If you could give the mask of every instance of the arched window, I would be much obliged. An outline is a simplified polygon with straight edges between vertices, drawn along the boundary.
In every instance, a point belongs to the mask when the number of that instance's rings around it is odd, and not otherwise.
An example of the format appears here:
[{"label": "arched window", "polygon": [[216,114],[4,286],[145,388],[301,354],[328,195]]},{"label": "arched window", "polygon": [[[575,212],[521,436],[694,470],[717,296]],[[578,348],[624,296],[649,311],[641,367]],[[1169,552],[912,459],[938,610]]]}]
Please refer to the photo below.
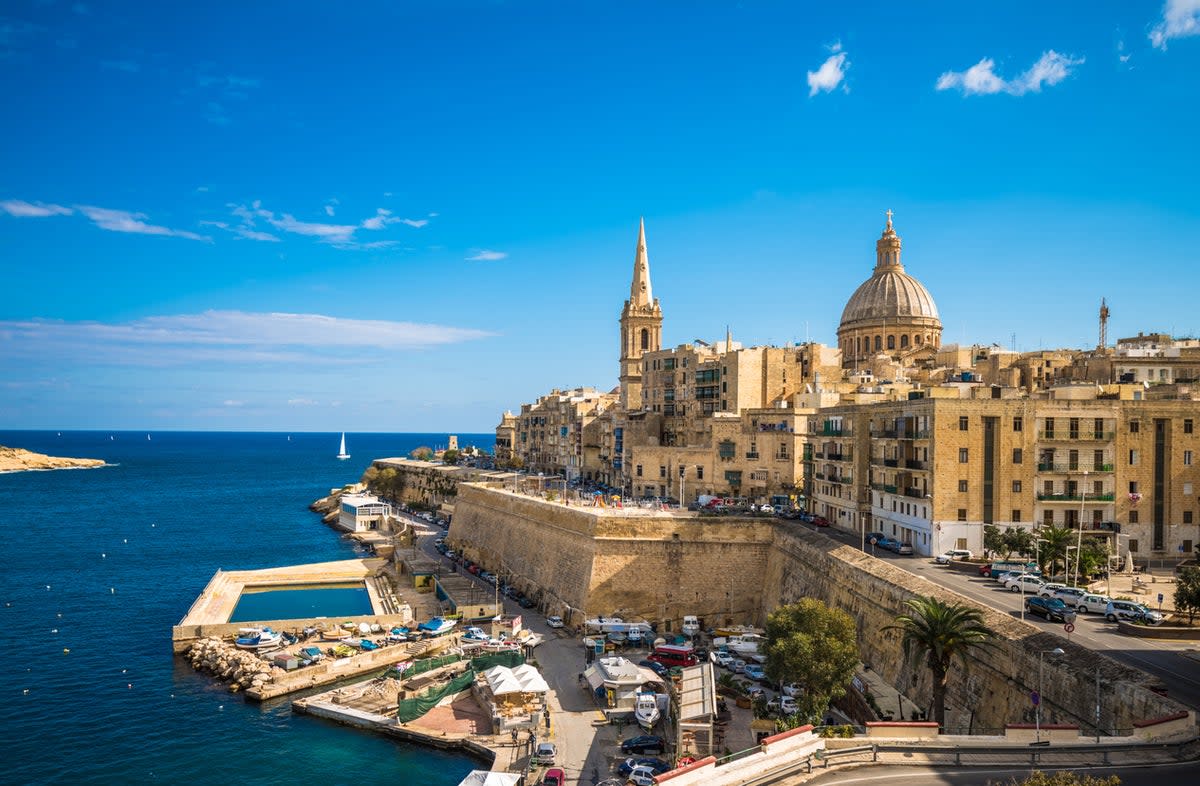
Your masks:
[{"label": "arched window", "polygon": [[856,355],[861,355],[862,351],[862,339],[863,338],[859,337],[855,339],[856,343]]},{"label": "arched window", "polygon": [[641,348],[644,352],[649,349],[649,332],[647,329],[643,328],[641,332]]},{"label": "arched window", "polygon": [[923,343],[923,337],[919,334],[917,334],[914,338],[915,343],[918,345],[922,345]]},{"label": "arched window", "polygon": [[900,341],[900,345],[902,349],[909,347],[909,336],[906,334],[902,334]]},{"label": "arched window", "polygon": [[874,338],[874,349],[879,352],[882,348],[882,339],[880,335],[876,335]]},{"label": "arched window", "polygon": [[895,336],[889,334],[887,337],[887,346],[888,350],[895,350]]}]

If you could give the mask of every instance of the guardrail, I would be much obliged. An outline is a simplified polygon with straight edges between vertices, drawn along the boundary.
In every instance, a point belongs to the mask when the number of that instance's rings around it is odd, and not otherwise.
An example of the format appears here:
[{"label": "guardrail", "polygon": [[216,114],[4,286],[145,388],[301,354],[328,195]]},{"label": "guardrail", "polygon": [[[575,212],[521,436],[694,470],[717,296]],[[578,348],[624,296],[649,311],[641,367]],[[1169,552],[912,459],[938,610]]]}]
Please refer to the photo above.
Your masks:
[{"label": "guardrail", "polygon": [[[877,761],[880,753],[924,754],[925,758],[940,757],[943,762],[961,766],[1009,763],[1040,765],[1045,758],[1064,759],[1081,756],[1094,763],[1098,755],[1103,765],[1113,764],[1112,754],[1133,753],[1149,754],[1140,761],[1158,760],[1165,756],[1177,761],[1193,759],[1196,738],[1167,743],[1136,743],[1063,745],[1046,742],[1032,743],[1025,747],[986,745],[933,745],[877,743],[873,761]],[[972,762],[969,757],[984,757],[980,761]],[[863,753],[862,748],[871,746],[862,746],[854,751]],[[826,750],[824,757],[828,758],[831,752]]]},{"label": "guardrail", "polygon": [[871,761],[875,763],[878,759],[878,751],[880,746],[877,744],[872,744],[845,748],[819,751],[814,755],[819,759],[824,762],[824,766],[827,770],[831,760],[846,756],[869,752],[871,753]]}]

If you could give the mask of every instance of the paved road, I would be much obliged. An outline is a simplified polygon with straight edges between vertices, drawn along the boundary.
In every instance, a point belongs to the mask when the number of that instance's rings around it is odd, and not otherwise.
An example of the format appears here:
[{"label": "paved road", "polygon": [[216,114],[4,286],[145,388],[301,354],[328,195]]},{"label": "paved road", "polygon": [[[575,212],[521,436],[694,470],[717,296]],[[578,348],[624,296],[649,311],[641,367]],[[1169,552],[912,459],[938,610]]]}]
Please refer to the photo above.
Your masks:
[{"label": "paved road", "polygon": [[[1080,614],[1075,623],[1075,632],[1067,636],[1061,623],[1047,621],[1038,616],[1026,615],[1027,621],[1049,633],[1063,637],[1158,677],[1167,687],[1171,698],[1192,709],[1200,710],[1200,648],[1196,642],[1145,639],[1119,634],[1115,625],[1094,614]],[[1009,592],[992,580],[938,566],[930,559],[918,556],[900,556],[882,549],[874,549],[876,557],[995,609],[1020,617],[1023,609],[1022,594]],[[860,536],[829,528],[820,530],[824,534],[854,547],[860,547]]]},{"label": "paved road", "polygon": [[[780,786],[802,782],[811,786],[840,786],[890,784],[918,785],[985,786],[990,783],[1009,784],[1015,777],[1018,781],[1030,773],[1029,768],[960,768],[881,765],[829,773],[805,780],[781,781]],[[1180,764],[1126,767],[1070,768],[1075,772],[1101,777],[1117,775],[1122,786],[1156,786],[1200,782],[1200,762],[1186,762]]]}]

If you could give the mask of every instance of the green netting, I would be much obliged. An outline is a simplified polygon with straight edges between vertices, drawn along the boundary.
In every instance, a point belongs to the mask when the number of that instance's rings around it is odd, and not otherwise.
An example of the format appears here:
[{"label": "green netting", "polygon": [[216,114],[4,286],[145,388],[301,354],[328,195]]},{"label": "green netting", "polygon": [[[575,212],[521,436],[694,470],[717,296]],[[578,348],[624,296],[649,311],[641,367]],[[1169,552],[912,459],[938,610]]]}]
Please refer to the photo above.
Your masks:
[{"label": "green netting", "polygon": [[475,672],[468,668],[464,673],[443,686],[431,689],[415,698],[399,700],[397,718],[402,723],[408,723],[421,717],[436,706],[443,698],[466,689],[470,686],[475,677]]},{"label": "green netting", "polygon": [[512,650],[474,657],[471,661],[470,667],[478,673],[497,666],[503,666],[509,668],[514,668],[524,664],[525,659],[519,651]]},{"label": "green netting", "polygon": [[418,675],[446,665],[461,661],[462,655],[454,654],[416,660],[404,673],[405,678]]}]

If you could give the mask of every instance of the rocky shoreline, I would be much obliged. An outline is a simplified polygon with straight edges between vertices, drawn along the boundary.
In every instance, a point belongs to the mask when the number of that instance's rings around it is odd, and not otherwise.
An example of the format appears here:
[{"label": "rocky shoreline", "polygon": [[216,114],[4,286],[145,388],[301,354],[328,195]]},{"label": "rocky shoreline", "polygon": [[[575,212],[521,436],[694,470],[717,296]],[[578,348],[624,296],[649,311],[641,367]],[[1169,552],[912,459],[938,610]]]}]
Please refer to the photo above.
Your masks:
[{"label": "rocky shoreline", "polygon": [[0,473],[26,471],[63,469],[94,468],[105,466],[105,461],[97,459],[55,457],[31,452],[23,449],[0,446]]}]

